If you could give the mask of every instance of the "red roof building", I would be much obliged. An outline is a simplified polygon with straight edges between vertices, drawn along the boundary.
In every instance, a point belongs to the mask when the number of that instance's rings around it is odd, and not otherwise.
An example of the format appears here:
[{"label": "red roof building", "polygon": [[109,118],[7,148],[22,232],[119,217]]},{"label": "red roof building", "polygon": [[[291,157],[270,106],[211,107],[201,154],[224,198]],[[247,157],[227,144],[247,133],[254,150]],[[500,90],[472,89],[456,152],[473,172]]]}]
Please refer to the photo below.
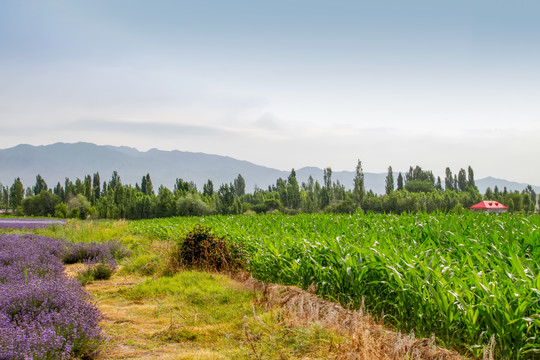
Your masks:
[{"label": "red roof building", "polygon": [[496,201],[486,200],[487,201],[482,201],[477,204],[470,207],[469,209],[477,211],[481,211],[493,213],[497,213],[506,212],[508,208],[504,205]]}]

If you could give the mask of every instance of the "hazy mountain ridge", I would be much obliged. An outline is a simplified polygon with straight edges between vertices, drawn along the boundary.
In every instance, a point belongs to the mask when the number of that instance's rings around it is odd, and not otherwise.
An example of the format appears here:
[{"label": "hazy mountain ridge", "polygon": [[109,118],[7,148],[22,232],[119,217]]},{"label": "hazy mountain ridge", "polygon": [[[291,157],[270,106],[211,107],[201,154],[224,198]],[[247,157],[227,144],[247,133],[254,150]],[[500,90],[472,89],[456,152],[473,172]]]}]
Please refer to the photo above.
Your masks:
[{"label": "hazy mountain ridge", "polygon": [[[279,178],[287,179],[290,170],[284,171],[261,166],[250,162],[225,156],[181,151],[165,151],[154,149],[144,152],[128,147],[103,146],[81,142],[71,144],[65,143],[38,146],[22,145],[0,150],[0,184],[11,185],[16,177],[20,177],[25,187],[34,186],[36,174],[40,174],[51,188],[58,182],[63,184],[66,176],[73,180],[99,172],[102,183],[109,180],[113,171],[117,170],[123,183],[130,184],[140,183],[141,179],[146,173],[150,173],[155,189],[161,184],[172,189],[177,177],[187,181],[193,181],[199,189],[211,178],[216,189],[220,184],[232,182],[240,173],[246,182],[246,189],[251,192],[255,186],[265,189]],[[505,186],[509,190],[523,190],[527,184],[489,177],[475,181],[482,194],[488,186],[492,188],[497,185],[501,191]],[[380,194],[384,192],[386,173],[364,173],[366,188]],[[323,178],[323,170],[315,167],[304,167],[296,170],[299,183],[306,182],[310,175],[322,184]],[[353,188],[354,171],[337,171],[332,173],[332,181],[338,181],[347,188]],[[536,192],[540,194],[540,186],[534,186]]]}]

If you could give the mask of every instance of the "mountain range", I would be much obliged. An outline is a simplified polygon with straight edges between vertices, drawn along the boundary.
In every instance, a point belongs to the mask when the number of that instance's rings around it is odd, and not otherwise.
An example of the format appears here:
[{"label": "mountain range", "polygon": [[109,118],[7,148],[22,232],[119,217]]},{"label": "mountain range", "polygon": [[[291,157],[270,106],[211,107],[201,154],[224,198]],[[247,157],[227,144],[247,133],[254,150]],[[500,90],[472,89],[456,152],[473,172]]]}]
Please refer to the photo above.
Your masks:
[{"label": "mountain range", "polygon": [[[57,143],[49,145],[35,146],[22,144],[14,147],[0,150],[0,183],[10,186],[18,176],[26,187],[34,185],[37,173],[41,175],[50,187],[55,186],[58,181],[62,184],[67,176],[72,180],[99,172],[102,183],[109,180],[113,171],[118,171],[123,184],[139,184],[143,176],[149,173],[155,188],[162,184],[171,190],[177,178],[194,182],[199,190],[210,178],[216,188],[223,183],[231,183],[240,173],[245,180],[247,191],[252,191],[257,186],[264,189],[275,183],[278,178],[286,179],[291,172],[266,167],[224,156],[181,151],[165,151],[154,149],[142,152],[134,148],[111,146],[80,142],[78,143]],[[510,191],[523,189],[528,185],[501,179],[489,177],[476,180],[476,184],[482,194],[488,188],[498,186],[501,191],[505,187]],[[384,193],[386,173],[374,173],[364,172],[366,189],[370,189],[379,194]],[[323,180],[323,169],[312,167],[304,167],[296,170],[297,178],[300,184],[307,181],[310,175],[322,184]],[[349,189],[353,187],[354,171],[332,171],[332,181],[338,181]],[[536,192],[540,194],[540,186],[533,186]]]}]

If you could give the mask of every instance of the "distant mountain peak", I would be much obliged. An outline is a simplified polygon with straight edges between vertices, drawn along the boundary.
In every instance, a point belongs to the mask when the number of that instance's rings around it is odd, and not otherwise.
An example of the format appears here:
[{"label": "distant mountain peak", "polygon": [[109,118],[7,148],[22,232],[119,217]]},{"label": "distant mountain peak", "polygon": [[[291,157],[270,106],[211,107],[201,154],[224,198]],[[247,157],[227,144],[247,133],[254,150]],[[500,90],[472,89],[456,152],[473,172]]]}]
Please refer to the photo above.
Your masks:
[{"label": "distant mountain peak", "polygon": [[[154,186],[163,185],[172,189],[176,179],[181,178],[186,181],[193,181],[199,188],[210,179],[216,186],[233,181],[240,173],[246,182],[246,189],[251,192],[256,185],[260,188],[265,188],[276,183],[277,178],[287,178],[290,172],[257,165],[245,160],[239,160],[226,156],[176,150],[168,151],[154,148],[143,153],[134,147],[101,145],[85,142],[69,143],[59,142],[54,144],[37,146],[21,144],[11,148],[0,150],[0,182],[4,185],[11,185],[16,177],[20,177],[25,187],[33,187],[37,173],[41,175],[51,188],[58,182],[63,183],[68,176],[72,181],[99,172],[101,181],[108,181],[113,171],[117,170],[123,183],[133,185],[141,181],[142,176],[150,173]],[[505,186],[510,191],[523,189],[528,185],[490,177],[475,181],[479,189],[483,194],[486,188],[497,186],[502,190]],[[384,193],[386,173],[364,173],[366,190],[370,189],[379,194]],[[310,175],[322,185],[323,169],[311,166],[295,169],[299,183],[306,182]],[[332,180],[340,183],[349,189],[353,187],[354,171],[332,171]],[[535,191],[540,193],[540,187],[535,186]]]}]

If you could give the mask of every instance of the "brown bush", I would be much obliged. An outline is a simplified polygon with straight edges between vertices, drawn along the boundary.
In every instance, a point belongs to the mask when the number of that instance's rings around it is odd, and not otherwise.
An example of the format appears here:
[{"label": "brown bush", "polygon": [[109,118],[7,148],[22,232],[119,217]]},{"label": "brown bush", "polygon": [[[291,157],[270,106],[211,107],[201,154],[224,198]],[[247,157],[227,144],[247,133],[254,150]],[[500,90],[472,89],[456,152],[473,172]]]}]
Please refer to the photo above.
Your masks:
[{"label": "brown bush", "polygon": [[219,237],[212,232],[211,228],[197,224],[194,228],[187,233],[185,237],[176,244],[172,260],[181,267],[186,268],[194,268],[203,269],[209,271],[233,271],[243,268],[244,261],[243,260],[243,246],[237,243],[233,243],[226,241],[225,237]]}]

